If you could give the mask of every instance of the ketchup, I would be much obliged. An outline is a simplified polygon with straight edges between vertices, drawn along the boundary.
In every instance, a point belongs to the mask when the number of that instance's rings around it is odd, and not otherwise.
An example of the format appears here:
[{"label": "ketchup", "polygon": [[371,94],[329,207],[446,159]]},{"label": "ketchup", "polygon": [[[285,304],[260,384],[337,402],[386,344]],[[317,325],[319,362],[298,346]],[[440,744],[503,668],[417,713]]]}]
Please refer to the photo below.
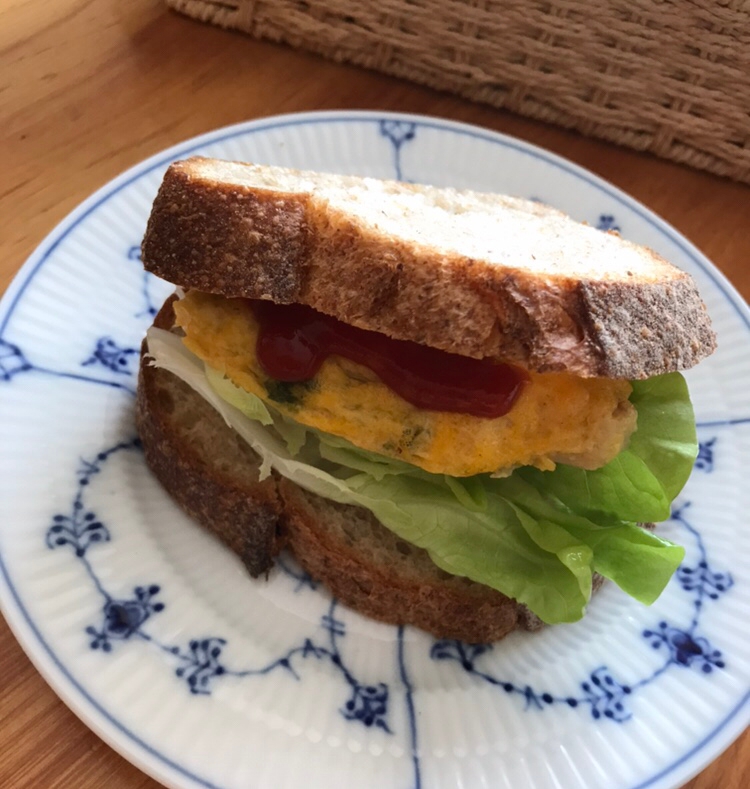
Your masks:
[{"label": "ketchup", "polygon": [[392,339],[382,334],[354,327],[300,304],[283,305],[257,300],[248,302],[260,326],[255,352],[262,368],[270,378],[285,382],[299,382],[313,379],[328,356],[337,355],[367,367],[385,384],[405,400],[420,409],[468,414],[485,418],[497,418],[509,412],[529,378],[526,372],[514,366],[461,356],[412,342]]}]

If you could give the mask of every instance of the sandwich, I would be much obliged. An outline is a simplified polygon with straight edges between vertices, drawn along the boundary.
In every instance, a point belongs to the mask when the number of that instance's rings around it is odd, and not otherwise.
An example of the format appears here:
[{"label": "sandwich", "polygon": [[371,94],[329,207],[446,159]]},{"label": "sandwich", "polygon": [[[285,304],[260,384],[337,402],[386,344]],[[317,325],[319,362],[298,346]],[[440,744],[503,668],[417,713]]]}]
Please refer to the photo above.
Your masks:
[{"label": "sandwich", "polygon": [[690,475],[697,451],[695,423],[685,379],[679,373],[715,350],[710,320],[692,278],[650,250],[583,224],[539,202],[504,196],[192,157],[169,167],[153,205],[142,246],[144,268],[177,286],[143,341],[136,419],[148,465],[177,504],[234,550],[254,578],[269,572],[281,550],[289,550],[304,570],[345,604],[367,616],[474,643],[496,641],[514,630],[575,621],[583,616],[593,592],[606,577],[644,605],[656,600],[683,558],[683,549],[653,532]]}]

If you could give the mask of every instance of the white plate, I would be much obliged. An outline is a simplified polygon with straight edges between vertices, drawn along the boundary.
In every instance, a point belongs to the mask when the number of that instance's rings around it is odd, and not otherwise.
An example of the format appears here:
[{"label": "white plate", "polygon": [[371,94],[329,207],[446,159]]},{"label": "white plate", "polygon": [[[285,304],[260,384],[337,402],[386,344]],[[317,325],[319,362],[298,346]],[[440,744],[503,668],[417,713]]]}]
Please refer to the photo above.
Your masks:
[{"label": "white plate", "polygon": [[[23,268],[0,304],[0,590],[4,613],[27,653],[58,693],[90,727],[130,760],[168,786],[273,789],[296,786],[425,789],[456,787],[659,789],[679,786],[727,747],[750,720],[750,644],[745,631],[750,608],[750,488],[745,481],[750,465],[750,318],[746,306],[723,277],[681,236],[635,201],[573,164],[516,140],[472,127],[427,118],[369,113],[322,113],[271,118],[218,131],[182,144],[137,166],[100,190],[53,231]],[[180,514],[147,472],[134,438],[133,399],[138,343],[169,286],[141,273],[138,247],[153,196],[168,162],[191,153],[514,193],[541,199],[601,227],[617,226],[625,237],[650,245],[696,277],[719,334],[720,351],[688,374],[700,422],[701,453],[695,472],[662,533],[687,545],[686,562],[656,606],[643,608],[609,585],[597,596],[584,623],[508,638],[491,650],[435,640],[418,631],[375,624],[339,607],[291,566],[274,572],[269,582],[249,580],[238,560]]]}]

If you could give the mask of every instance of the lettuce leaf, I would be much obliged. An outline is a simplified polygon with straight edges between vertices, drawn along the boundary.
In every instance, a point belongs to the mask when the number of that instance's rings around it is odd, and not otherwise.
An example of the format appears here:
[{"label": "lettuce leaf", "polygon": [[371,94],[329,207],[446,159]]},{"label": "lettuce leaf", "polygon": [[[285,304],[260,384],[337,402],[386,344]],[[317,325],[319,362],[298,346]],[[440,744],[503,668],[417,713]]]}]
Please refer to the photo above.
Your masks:
[{"label": "lettuce leaf", "polygon": [[689,476],[697,450],[693,415],[684,379],[677,373],[635,383],[632,400],[638,411],[638,428],[626,450],[604,468],[591,472],[560,464],[553,473],[524,468],[503,479],[484,475],[458,479],[429,473],[409,464],[357,448],[344,439],[310,429],[281,416],[255,396],[236,387],[220,373],[205,367],[174,335],[155,329],[149,330],[149,351],[156,363],[178,375],[206,398],[261,456],[264,475],[274,469],[307,490],[338,502],[365,507],[399,537],[428,551],[435,564],[450,573],[471,578],[524,603],[547,623],[578,621],[591,596],[592,574],[598,571],[636,599],[648,605],[656,599],[684,557],[683,550],[634,524],[669,517],[669,505]]},{"label": "lettuce leaf", "polygon": [[671,503],[684,486],[691,472],[698,450],[694,416],[685,379],[678,373],[671,373],[643,381],[634,381],[631,400],[638,413],[638,426],[626,449],[604,467],[591,471],[560,464],[552,474],[527,467],[515,472],[534,485],[547,491],[573,510],[601,524],[613,525],[623,522],[658,522],[669,518]]}]

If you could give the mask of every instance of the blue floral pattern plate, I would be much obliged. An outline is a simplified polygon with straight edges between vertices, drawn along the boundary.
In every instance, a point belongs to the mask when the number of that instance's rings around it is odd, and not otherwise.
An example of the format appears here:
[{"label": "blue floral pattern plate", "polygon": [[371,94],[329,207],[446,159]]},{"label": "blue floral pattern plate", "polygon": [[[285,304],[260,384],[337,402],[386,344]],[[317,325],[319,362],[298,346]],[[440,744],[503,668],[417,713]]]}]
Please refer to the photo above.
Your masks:
[{"label": "blue floral pattern plate", "polygon": [[[728,746],[750,721],[750,645],[745,628],[750,605],[750,487],[743,481],[750,464],[750,315],[744,302],[709,262],[679,234],[638,203],[586,171],[538,148],[481,129],[424,117],[366,113],[319,113],[267,119],[224,129],[181,144],[133,168],[97,192],[50,234],[20,272],[0,304],[0,592],[4,614],[30,657],[63,699],[106,741],[168,787],[218,789],[345,786],[414,789],[482,786],[545,789],[665,789],[679,786]],[[717,329],[721,348],[688,375],[699,421],[700,452],[693,475],[661,533],[687,546],[687,558],[661,599],[651,609],[639,605],[608,584],[596,598],[584,622],[511,637],[496,645],[470,645],[368,621],[341,606],[285,557],[267,580],[252,581],[236,558],[179,512],[145,468],[132,420],[139,341],[170,287],[142,272],[138,250],[150,204],[168,162],[194,154],[513,193],[550,203],[590,223],[652,247],[696,277]]]}]

